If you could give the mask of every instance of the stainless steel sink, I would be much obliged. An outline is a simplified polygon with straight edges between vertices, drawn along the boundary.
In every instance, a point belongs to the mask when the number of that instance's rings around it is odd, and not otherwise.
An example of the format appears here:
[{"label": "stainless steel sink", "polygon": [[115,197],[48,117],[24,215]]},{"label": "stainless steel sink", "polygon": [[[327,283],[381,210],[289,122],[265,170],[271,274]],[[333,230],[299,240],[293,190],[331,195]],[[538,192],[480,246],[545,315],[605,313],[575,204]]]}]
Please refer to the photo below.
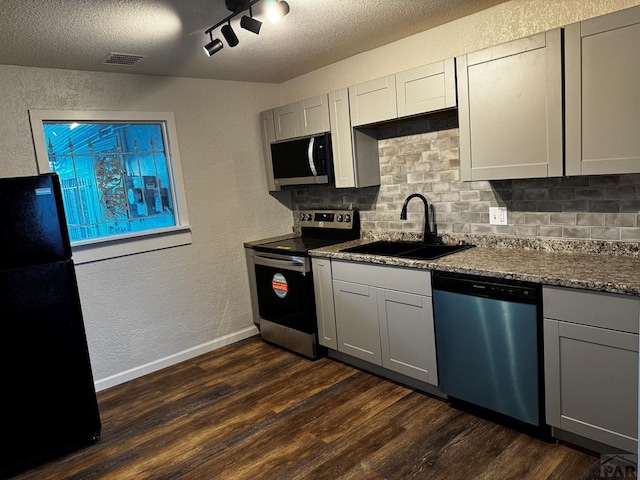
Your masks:
[{"label": "stainless steel sink", "polygon": [[350,253],[356,253],[387,256],[402,258],[431,260],[473,247],[472,245],[455,245],[427,244],[420,242],[392,241],[376,241],[371,243],[348,248],[341,250],[341,252]]}]

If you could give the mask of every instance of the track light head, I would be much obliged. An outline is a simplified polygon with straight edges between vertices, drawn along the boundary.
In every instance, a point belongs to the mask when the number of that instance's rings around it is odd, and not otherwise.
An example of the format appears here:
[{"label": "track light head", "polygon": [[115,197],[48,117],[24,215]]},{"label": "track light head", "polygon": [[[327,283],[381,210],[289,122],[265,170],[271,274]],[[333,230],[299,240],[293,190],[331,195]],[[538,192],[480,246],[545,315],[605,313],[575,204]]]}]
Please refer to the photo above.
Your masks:
[{"label": "track light head", "polygon": [[289,4],[285,0],[281,0],[274,3],[269,6],[267,11],[267,15],[272,22],[276,22],[280,19],[288,14],[290,10]]},{"label": "track light head", "polygon": [[[229,47],[234,47],[239,44],[239,40],[231,25],[231,20],[242,12],[248,9],[249,15],[242,16],[240,23],[241,28],[258,35],[261,29],[262,22],[253,17],[252,6],[262,0],[225,0],[225,6],[232,13],[217,23],[207,29],[204,33],[210,37],[210,42],[204,46],[205,53],[209,56],[211,56],[223,48],[223,44],[221,40],[213,38],[213,31],[222,25],[221,32]],[[290,9],[289,4],[283,0],[265,0],[269,5],[267,8],[267,15],[274,23],[289,13]]]},{"label": "track light head", "polygon": [[212,37],[211,42],[210,42],[203,47],[205,52],[208,56],[211,56],[223,48],[223,43],[218,39],[213,39]]},{"label": "track light head", "polygon": [[221,28],[221,32],[230,47],[234,47],[238,45],[239,41],[237,36],[233,30],[229,21],[229,23]]},{"label": "track light head", "polygon": [[240,24],[242,28],[251,32],[257,35],[259,34],[262,24],[263,23],[251,17],[245,15],[241,19]]}]

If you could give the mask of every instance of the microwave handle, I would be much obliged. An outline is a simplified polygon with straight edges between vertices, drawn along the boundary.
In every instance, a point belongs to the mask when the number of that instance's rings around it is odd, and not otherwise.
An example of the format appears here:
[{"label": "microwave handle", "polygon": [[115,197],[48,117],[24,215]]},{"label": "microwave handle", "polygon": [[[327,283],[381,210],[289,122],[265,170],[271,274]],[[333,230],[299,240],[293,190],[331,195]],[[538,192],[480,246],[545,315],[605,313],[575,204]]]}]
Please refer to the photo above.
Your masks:
[{"label": "microwave handle", "polygon": [[308,160],[310,169],[313,175],[314,176],[318,176],[314,161],[314,145],[315,139],[316,138],[312,137],[309,139],[308,152]]}]

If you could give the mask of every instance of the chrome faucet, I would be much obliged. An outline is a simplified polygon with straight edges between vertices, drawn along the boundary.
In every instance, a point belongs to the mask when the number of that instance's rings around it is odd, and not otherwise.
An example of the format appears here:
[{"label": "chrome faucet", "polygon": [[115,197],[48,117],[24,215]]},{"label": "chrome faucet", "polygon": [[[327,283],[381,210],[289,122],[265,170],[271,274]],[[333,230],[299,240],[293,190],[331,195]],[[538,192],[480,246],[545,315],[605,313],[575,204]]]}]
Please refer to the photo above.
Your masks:
[{"label": "chrome faucet", "polygon": [[431,240],[431,232],[429,222],[429,205],[427,199],[422,195],[417,193],[413,193],[406,198],[403,204],[400,216],[401,220],[407,220],[407,206],[409,202],[412,198],[417,198],[421,199],[424,204],[425,208],[425,215],[424,238],[425,243]]}]

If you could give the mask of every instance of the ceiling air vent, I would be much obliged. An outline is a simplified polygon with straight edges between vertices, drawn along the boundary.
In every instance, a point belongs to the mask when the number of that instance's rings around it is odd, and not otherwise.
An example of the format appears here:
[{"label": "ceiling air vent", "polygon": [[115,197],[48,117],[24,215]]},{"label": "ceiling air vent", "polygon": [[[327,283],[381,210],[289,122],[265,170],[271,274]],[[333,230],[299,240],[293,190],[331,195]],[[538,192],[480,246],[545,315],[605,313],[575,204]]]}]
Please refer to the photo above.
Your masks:
[{"label": "ceiling air vent", "polygon": [[144,55],[140,55],[120,53],[116,53],[112,52],[104,59],[102,63],[108,65],[133,66],[145,57]]}]

